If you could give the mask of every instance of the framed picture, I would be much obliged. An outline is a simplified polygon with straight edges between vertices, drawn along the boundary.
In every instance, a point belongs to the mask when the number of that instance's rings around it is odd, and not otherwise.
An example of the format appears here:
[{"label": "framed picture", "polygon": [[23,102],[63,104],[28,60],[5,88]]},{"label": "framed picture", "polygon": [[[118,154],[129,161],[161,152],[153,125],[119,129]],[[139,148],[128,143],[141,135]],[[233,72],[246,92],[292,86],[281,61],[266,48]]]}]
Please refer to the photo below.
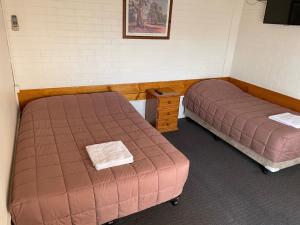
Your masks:
[{"label": "framed picture", "polygon": [[134,39],[170,39],[171,20],[172,14],[173,0],[123,0],[123,38]]}]

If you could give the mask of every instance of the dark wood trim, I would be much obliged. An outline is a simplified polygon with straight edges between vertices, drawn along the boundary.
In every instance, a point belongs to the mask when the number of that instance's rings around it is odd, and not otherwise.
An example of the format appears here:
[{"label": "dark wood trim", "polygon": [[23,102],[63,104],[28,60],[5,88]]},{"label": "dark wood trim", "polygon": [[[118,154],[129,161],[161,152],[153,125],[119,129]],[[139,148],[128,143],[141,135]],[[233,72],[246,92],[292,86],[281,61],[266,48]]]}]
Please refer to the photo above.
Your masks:
[{"label": "dark wood trim", "polygon": [[249,83],[230,77],[229,76],[228,81],[240,88],[244,91],[254,96],[268,101],[293,110],[297,112],[300,112],[300,100],[280,93],[272,91],[268,89],[257,86],[253,84]]},{"label": "dark wood trim", "polygon": [[[168,87],[173,89],[177,92],[183,95],[190,86],[198,82],[207,79],[194,79],[192,80],[187,80],[167,81],[157,82],[141,83],[123,84],[107,85],[87,86],[71,87],[51,88],[39,89],[21,90],[18,94],[19,103],[21,110],[30,101],[44,97],[63,95],[74,94],[82,94],[91,93],[112,91],[116,91],[122,94],[129,100],[142,100],[146,99],[146,90],[148,89],[161,88]],[[227,80],[228,80],[228,77],[217,78]]]},{"label": "dark wood trim", "polygon": [[137,36],[127,35],[126,32],[126,25],[127,5],[127,1],[129,0],[123,0],[123,39],[144,39],[161,40],[169,40],[170,38],[171,27],[172,19],[173,4],[173,0],[170,0],[170,9],[169,14],[168,27],[167,36]]},{"label": "dark wood trim", "polygon": [[170,39],[170,35],[172,26],[172,22],[173,10],[173,0],[171,0],[170,3],[170,8],[169,17],[168,24],[169,22],[168,26],[169,24],[168,29],[167,39]]},{"label": "dark wood trim", "polygon": [[126,39],[127,38],[126,33],[126,23],[127,17],[126,19],[127,15],[127,1],[125,0],[123,0],[123,39]]}]

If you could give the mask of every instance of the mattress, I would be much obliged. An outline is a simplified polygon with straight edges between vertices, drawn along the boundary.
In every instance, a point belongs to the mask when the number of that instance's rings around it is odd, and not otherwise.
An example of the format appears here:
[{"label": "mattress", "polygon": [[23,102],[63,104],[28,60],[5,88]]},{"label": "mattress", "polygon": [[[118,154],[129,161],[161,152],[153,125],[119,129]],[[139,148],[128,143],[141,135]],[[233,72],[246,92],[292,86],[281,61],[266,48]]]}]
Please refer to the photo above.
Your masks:
[{"label": "mattress", "polygon": [[286,162],[300,158],[300,130],[271,120],[268,117],[272,115],[288,112],[298,115],[300,114],[288,109],[261,99],[251,96],[229,82],[221,80],[208,80],[196,84],[187,91],[184,101],[185,108],[198,117],[208,125],[216,130],[221,132],[230,138],[271,162],[278,163]]},{"label": "mattress", "polygon": [[[175,198],[181,194],[188,175],[189,167],[189,161],[183,154],[169,143],[164,137],[142,118],[126,99],[119,94],[114,92],[61,96],[44,98],[29,103],[23,110],[17,140],[17,148],[15,156],[12,180],[13,181],[11,198],[9,208],[14,225],[91,225],[102,224],[140,211]],[[97,171],[93,166],[84,147],[90,145],[119,140],[123,142],[134,157],[134,163]]]}]

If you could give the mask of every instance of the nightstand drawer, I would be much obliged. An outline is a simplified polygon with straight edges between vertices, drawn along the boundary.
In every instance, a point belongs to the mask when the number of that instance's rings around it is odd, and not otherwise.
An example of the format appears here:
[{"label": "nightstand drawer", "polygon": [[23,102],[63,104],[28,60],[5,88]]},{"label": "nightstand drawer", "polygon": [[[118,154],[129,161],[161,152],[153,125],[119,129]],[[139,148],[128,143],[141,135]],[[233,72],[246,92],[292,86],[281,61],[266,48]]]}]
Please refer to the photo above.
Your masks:
[{"label": "nightstand drawer", "polygon": [[157,123],[157,129],[161,132],[163,132],[174,131],[178,129],[178,120],[176,119],[166,119],[162,120],[158,120]]},{"label": "nightstand drawer", "polygon": [[178,117],[178,107],[171,107],[169,108],[162,108],[158,109],[157,114],[157,118],[160,119],[176,118]]},{"label": "nightstand drawer", "polygon": [[166,98],[160,98],[159,101],[158,107],[165,107],[175,105],[175,106],[179,105],[179,97],[168,97]]},{"label": "nightstand drawer", "polygon": [[160,130],[161,127],[177,127],[178,123],[178,119],[176,118],[171,118],[167,119],[158,119],[157,122],[157,126]]}]

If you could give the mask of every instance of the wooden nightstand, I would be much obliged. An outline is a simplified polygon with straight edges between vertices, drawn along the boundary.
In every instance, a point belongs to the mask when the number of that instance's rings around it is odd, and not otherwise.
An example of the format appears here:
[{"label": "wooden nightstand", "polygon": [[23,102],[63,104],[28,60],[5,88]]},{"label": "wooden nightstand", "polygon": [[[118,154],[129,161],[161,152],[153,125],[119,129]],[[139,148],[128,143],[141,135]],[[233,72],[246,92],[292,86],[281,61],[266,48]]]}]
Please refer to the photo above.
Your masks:
[{"label": "wooden nightstand", "polygon": [[170,88],[163,88],[159,89],[150,89],[146,91],[147,96],[146,105],[146,120],[152,124],[155,128],[161,132],[165,132],[174,131],[178,130],[178,115],[180,99],[180,95]]}]

